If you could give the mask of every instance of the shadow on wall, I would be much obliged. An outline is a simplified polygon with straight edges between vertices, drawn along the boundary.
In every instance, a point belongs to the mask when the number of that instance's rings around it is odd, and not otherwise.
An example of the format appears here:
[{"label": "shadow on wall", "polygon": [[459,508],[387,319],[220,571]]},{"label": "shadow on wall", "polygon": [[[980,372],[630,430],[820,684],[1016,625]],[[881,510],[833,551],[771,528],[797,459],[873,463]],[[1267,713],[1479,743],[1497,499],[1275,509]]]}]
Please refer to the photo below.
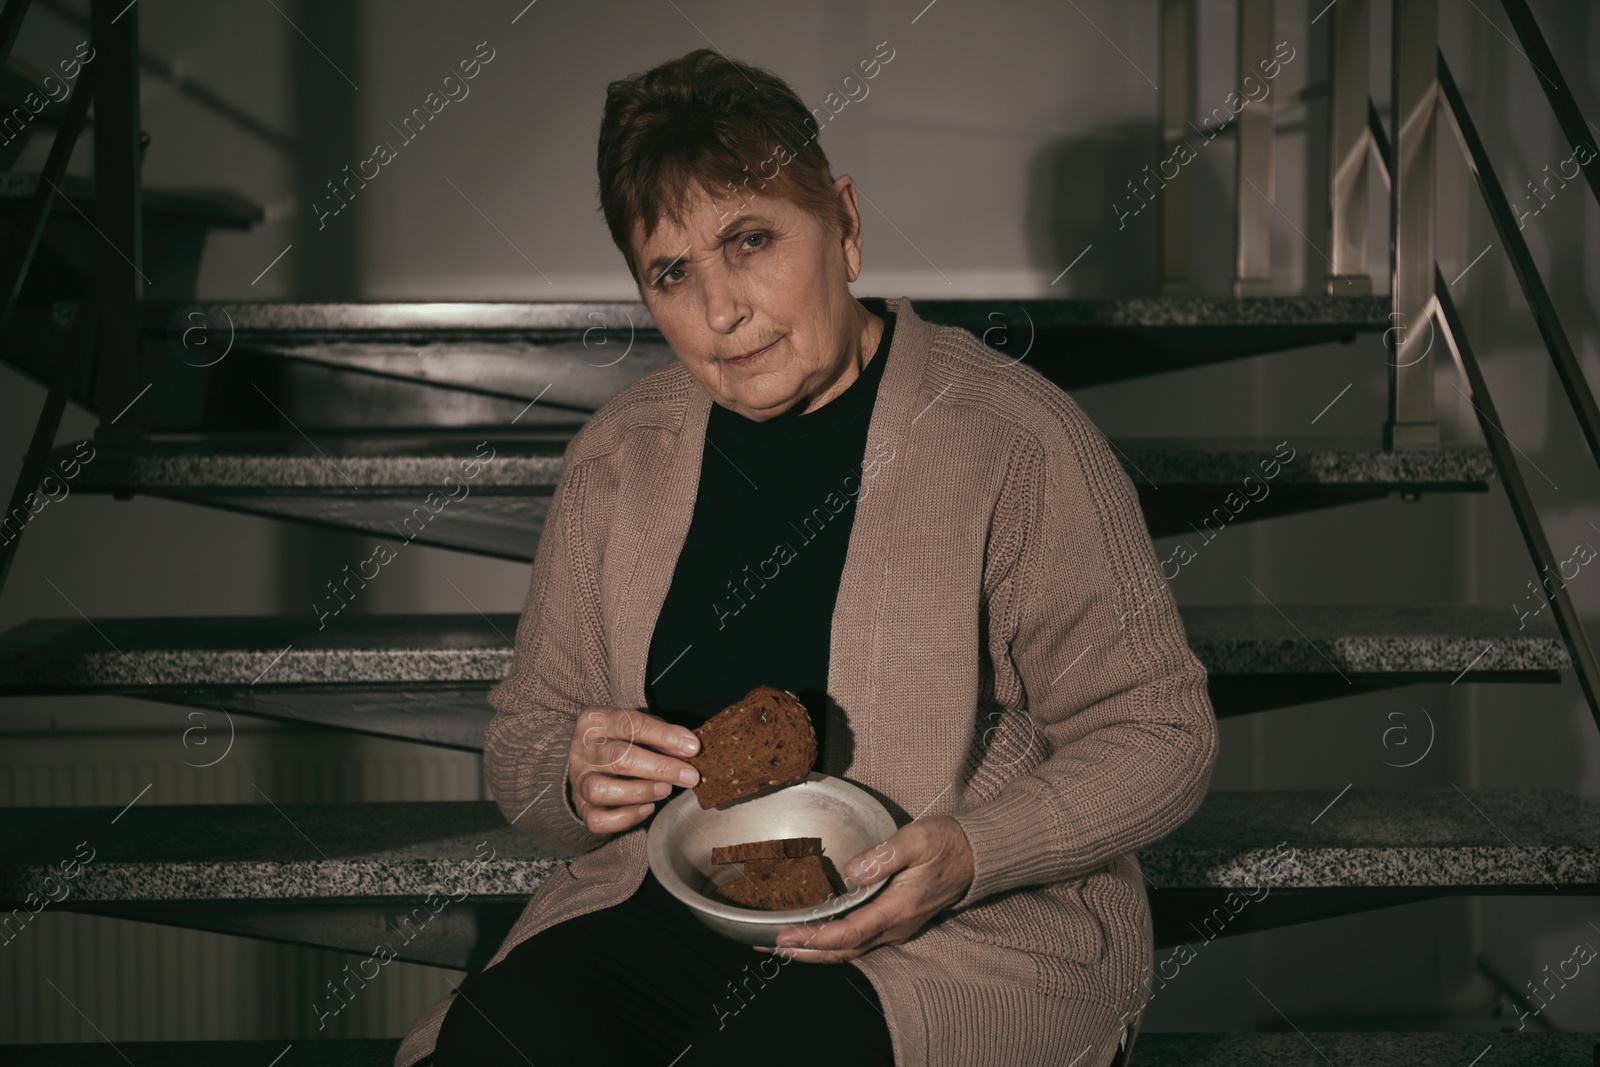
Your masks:
[{"label": "shadow on wall", "polygon": [[[1029,261],[1053,280],[1071,263],[1072,269],[1052,283],[1049,297],[1123,297],[1157,295],[1160,290],[1160,247],[1163,194],[1161,141],[1153,125],[1130,123],[1084,138],[1061,138],[1046,143],[1029,162],[1026,225]],[[1189,185],[1189,273],[1196,292],[1231,292],[1233,248],[1232,192],[1218,175],[1233,172],[1232,138],[1224,133],[1177,172]]]},{"label": "shadow on wall", "polygon": [[[293,153],[294,250],[282,267],[293,272],[292,292],[307,300],[361,300],[363,293],[360,214],[353,211],[333,225],[318,217],[313,205],[324,202],[343,203],[334,182],[350,180],[341,170],[351,159],[371,155],[372,147],[361,143],[356,88],[363,76],[357,42],[363,40],[362,5],[325,3],[320,0],[299,0],[293,9],[295,26],[311,41],[338,42],[331,59],[310,48],[294,48],[291,108],[298,142]],[[346,184],[345,191],[348,196],[356,186]]]}]

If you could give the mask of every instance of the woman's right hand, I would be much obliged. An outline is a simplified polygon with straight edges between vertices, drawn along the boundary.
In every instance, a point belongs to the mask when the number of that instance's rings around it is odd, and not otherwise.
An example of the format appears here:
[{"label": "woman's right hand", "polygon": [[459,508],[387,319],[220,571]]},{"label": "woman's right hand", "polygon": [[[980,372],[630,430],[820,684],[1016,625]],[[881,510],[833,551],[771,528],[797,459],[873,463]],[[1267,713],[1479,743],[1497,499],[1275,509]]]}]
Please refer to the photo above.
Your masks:
[{"label": "woman's right hand", "polygon": [[698,783],[698,772],[681,757],[694,755],[699,749],[698,737],[690,730],[644,712],[621,708],[587,706],[577,718],[571,743],[568,766],[569,796],[573,809],[592,834],[620,833],[642,822],[653,813],[656,802],[668,796],[673,785],[689,787]]}]

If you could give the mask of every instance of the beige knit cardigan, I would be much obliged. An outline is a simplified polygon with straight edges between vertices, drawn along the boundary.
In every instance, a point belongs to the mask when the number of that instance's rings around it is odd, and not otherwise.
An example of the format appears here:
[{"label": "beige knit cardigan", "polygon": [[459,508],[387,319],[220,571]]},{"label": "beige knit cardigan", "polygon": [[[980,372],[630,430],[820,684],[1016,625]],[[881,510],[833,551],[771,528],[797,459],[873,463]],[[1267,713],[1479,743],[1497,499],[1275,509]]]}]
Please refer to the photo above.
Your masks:
[{"label": "beige knit cardigan", "polygon": [[[953,814],[974,851],[975,877],[967,894],[902,944],[880,946],[851,961],[878,991],[892,1036],[896,1065],[1104,1067],[1138,1032],[1153,947],[1148,903],[1134,852],[1172,832],[1198,808],[1209,786],[1219,739],[1202,665],[1190,650],[1173,598],[1159,570],[1134,487],[1108,443],[1073,399],[1025,363],[1006,360],[966,331],[924,322],[906,297],[887,301],[898,317],[858,479],[844,479],[858,503],[831,628],[826,741],[816,769],[854,781],[880,797],[901,825],[923,815]],[[679,362],[632,382],[594,414],[570,443],[537,553],[508,678],[492,689],[483,763],[500,810],[531,837],[576,858],[541,884],[489,966],[540,930],[630,898],[646,876],[645,828],[595,836],[567,802],[566,764],[576,716],[587,704],[643,708],[647,650],[693,515],[711,396]],[[430,1055],[451,993],[410,1029],[394,1063],[408,1067]]]}]

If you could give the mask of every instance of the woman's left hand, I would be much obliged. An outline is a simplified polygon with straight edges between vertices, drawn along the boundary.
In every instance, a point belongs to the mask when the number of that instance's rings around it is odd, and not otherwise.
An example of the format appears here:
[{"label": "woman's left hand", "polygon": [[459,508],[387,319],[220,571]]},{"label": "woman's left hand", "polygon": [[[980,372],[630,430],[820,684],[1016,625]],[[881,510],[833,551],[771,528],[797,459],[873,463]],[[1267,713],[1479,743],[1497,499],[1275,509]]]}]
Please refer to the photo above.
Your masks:
[{"label": "woman's left hand", "polygon": [[777,950],[758,945],[757,950],[808,962],[831,963],[848,961],[880,945],[899,943],[911,937],[937,913],[966,894],[974,875],[974,857],[960,822],[947,814],[913,820],[884,842],[850,859],[839,873],[856,885],[870,884],[890,875],[892,879],[867,903],[847,913],[843,918],[821,924],[784,927],[777,936]]}]

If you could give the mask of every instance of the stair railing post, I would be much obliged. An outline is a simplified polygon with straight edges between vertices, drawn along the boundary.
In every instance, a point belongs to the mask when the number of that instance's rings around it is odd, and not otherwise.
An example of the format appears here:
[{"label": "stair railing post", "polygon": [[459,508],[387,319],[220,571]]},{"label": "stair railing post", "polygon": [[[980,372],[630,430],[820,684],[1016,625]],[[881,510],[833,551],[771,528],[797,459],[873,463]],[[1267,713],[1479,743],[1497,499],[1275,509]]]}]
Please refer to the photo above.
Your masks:
[{"label": "stair railing post", "polygon": [[96,223],[103,239],[97,243],[92,275],[99,303],[94,404],[100,418],[95,437],[136,437],[141,421],[135,400],[140,393],[139,374],[140,351],[139,306],[143,294],[140,125],[137,5],[121,0],[91,0],[92,36],[97,73],[94,126]]},{"label": "stair railing post", "polygon": [[[1160,102],[1162,129],[1162,161],[1173,159],[1190,131],[1188,127],[1194,113],[1196,37],[1195,0],[1162,0],[1160,32],[1161,72]],[[1193,292],[1188,263],[1189,221],[1187,168],[1179,167],[1175,176],[1168,180],[1162,167],[1162,179],[1166,182],[1161,199],[1161,293],[1178,294]]]},{"label": "stair railing post", "polygon": [[[1269,295],[1272,291],[1271,232],[1274,213],[1274,109],[1265,100],[1244,99],[1237,117],[1236,192],[1236,253],[1235,296]],[[1260,82],[1261,73],[1256,64],[1274,55],[1274,0],[1239,0],[1238,25],[1237,84],[1242,87]]]},{"label": "stair railing post", "polygon": [[0,68],[4,67],[9,59],[13,47],[29,7],[29,0],[6,0],[0,12]]},{"label": "stair railing post", "polygon": [[33,512],[32,500],[48,471],[50,455],[68,397],[84,366],[86,354],[92,349],[95,330],[95,305],[90,299],[79,302],[54,378],[39,416],[15,487],[4,515],[0,517],[0,590],[4,587],[20,545],[20,539]]},{"label": "stair railing post", "polygon": [[1328,295],[1370,295],[1373,289],[1368,269],[1367,209],[1370,136],[1367,121],[1369,102],[1369,49],[1370,21],[1369,0],[1341,0],[1332,10],[1330,79],[1329,224],[1330,265],[1327,277]]},{"label": "stair railing post", "polygon": [[1441,444],[1434,403],[1434,339],[1435,193],[1438,18],[1437,0],[1407,0],[1393,4],[1392,118],[1393,156],[1390,188],[1392,328],[1385,335],[1392,351],[1389,364],[1390,412],[1383,433],[1385,449],[1436,448]]}]

